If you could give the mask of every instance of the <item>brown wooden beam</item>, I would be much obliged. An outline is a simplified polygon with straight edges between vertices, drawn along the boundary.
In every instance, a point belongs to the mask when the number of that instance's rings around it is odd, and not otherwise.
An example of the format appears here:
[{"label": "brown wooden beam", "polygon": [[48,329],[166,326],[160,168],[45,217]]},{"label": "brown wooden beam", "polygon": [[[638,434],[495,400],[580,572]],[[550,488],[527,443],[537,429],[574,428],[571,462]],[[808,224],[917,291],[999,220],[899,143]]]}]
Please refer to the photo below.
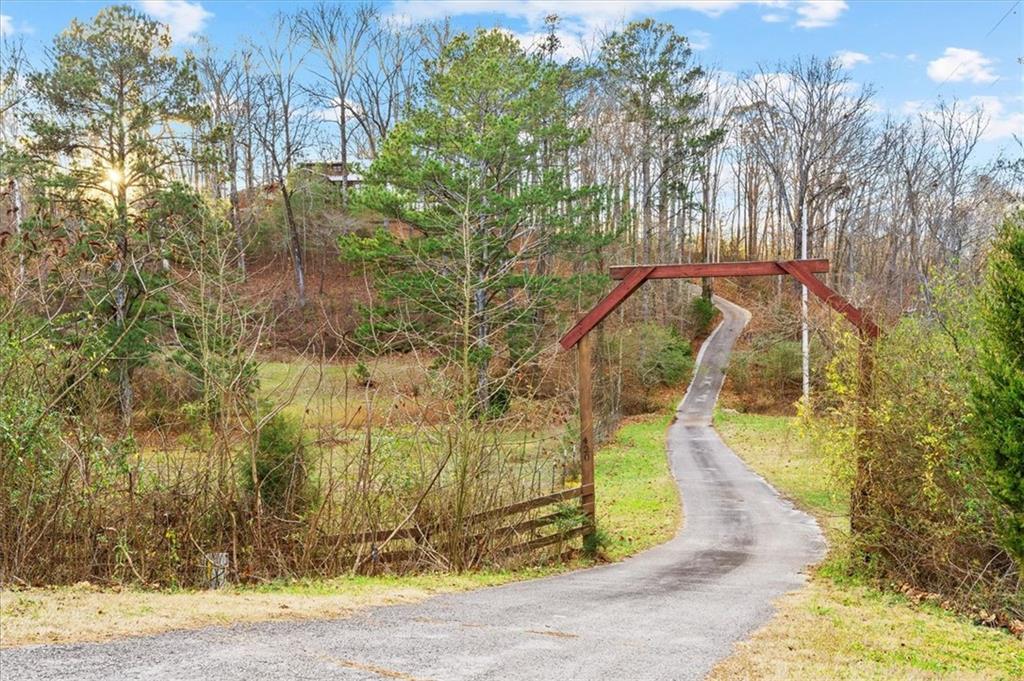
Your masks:
[{"label": "brown wooden beam", "polygon": [[590,529],[588,535],[593,532],[596,519],[594,447],[593,411],[592,358],[592,350],[593,338],[585,334],[577,345],[580,434],[579,450],[580,462],[580,475],[581,489],[590,490],[581,496],[581,506],[588,519]]},{"label": "brown wooden beam", "polygon": [[566,333],[560,341],[561,345],[566,351],[574,346],[602,320],[610,314],[620,305],[643,283],[654,268],[654,266],[635,266],[624,276],[619,284],[593,308],[571,329]]},{"label": "brown wooden beam", "polygon": [[803,284],[813,293],[831,307],[844,316],[860,330],[872,338],[878,337],[880,333],[879,327],[862,311],[849,302],[842,296],[815,277],[806,265],[806,261],[781,261],[777,263],[787,272]]},{"label": "brown wooden beam", "polygon": [[[787,271],[776,261],[745,261],[743,262],[674,264],[665,264],[649,266],[653,269],[645,279],[661,279],[684,278],[785,275]],[[829,262],[826,258],[798,261],[806,266],[807,271],[814,273],[825,273],[829,271]],[[636,270],[638,266],[614,266],[609,269],[612,279],[623,279],[631,272]]]}]

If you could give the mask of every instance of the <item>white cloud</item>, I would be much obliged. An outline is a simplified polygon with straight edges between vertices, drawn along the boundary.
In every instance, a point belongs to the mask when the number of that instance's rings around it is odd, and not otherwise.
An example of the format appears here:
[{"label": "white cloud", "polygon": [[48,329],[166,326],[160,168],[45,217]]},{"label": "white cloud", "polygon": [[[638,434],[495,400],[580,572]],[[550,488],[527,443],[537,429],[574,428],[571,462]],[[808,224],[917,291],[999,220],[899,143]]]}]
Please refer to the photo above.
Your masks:
[{"label": "white cloud", "polygon": [[[973,96],[966,100],[967,106],[957,106],[956,114],[959,119],[965,121],[981,112],[985,126],[982,132],[981,139],[985,141],[994,142],[1010,139],[1014,136],[1024,136],[1024,97],[1020,96],[1003,97],[987,95],[983,96]],[[937,113],[937,106],[935,102],[928,102],[921,100],[906,100],[900,108],[901,113],[910,116],[920,115],[930,120],[934,120]]]},{"label": "white cloud", "polygon": [[849,7],[844,0],[806,0],[795,9],[800,18],[795,25],[804,28],[818,28],[830,26],[837,22],[840,16]]},{"label": "white cloud", "polygon": [[689,42],[691,48],[696,51],[701,51],[710,48],[711,44],[711,33],[695,29],[688,32],[687,35]]},{"label": "white cloud", "polygon": [[[982,134],[982,139],[988,141],[994,141],[1010,139],[1015,135],[1024,137],[1024,111],[1021,107],[1021,98],[1002,98],[994,96],[974,96],[968,101],[982,111],[987,124]],[[1006,104],[1008,99],[1015,104],[1015,110],[1009,110]]]},{"label": "white cloud", "polygon": [[851,69],[860,64],[870,64],[873,60],[866,54],[854,51],[845,50],[841,50],[835,53],[835,58],[844,69]]},{"label": "white cloud", "polygon": [[[747,0],[606,0],[589,3],[567,0],[435,0],[428,2],[413,0],[396,0],[389,9],[388,15],[404,25],[413,23],[463,15],[493,14],[524,22],[527,29],[520,31],[506,31],[527,48],[535,46],[547,37],[544,21],[549,15],[556,14],[561,20],[557,35],[561,42],[557,58],[564,59],[583,56],[602,34],[625,21],[662,12],[681,9],[695,11],[711,17],[716,17],[742,6]],[[684,34],[689,38],[691,48],[697,51],[710,47],[710,34],[704,31],[692,30]],[[757,0],[760,4],[777,5],[780,0]]]},{"label": "white cloud", "polygon": [[[559,29],[555,34],[559,41],[559,47],[555,55],[556,59],[560,61],[565,61],[572,58],[582,58],[585,53],[584,43],[582,37]],[[517,40],[525,50],[533,50],[546,42],[548,35],[547,31],[529,32],[517,32],[505,29],[506,33]]]},{"label": "white cloud", "polygon": [[905,58],[909,61],[914,62],[915,62],[919,59],[919,55],[915,53],[908,53]]},{"label": "white cloud", "polygon": [[998,78],[992,70],[993,60],[984,56],[980,51],[953,47],[946,47],[943,56],[928,63],[927,74],[933,81],[944,83],[948,81],[957,82],[967,81],[984,84],[995,82]]},{"label": "white cloud", "polygon": [[394,0],[388,13],[408,22],[431,20],[464,15],[495,14],[527,22],[531,29],[538,30],[547,15],[557,14],[565,26],[576,32],[594,32],[600,29],[610,28],[623,21],[675,10],[689,10],[715,18],[746,5],[755,5],[767,8],[771,11],[761,17],[765,22],[774,23],[788,21],[793,10],[797,11],[798,25],[809,27],[831,24],[847,7],[845,0],[709,0],[600,0],[593,2],[582,2],[578,0],[435,0],[428,2],[420,0]]},{"label": "white cloud", "polygon": [[908,100],[903,102],[900,109],[901,112],[906,115],[911,116],[917,115],[925,110],[925,102],[922,100]]},{"label": "white cloud", "polygon": [[174,41],[180,43],[189,43],[194,41],[199,33],[203,30],[207,21],[215,15],[208,11],[198,1],[192,2],[185,0],[140,0],[140,4],[143,10],[158,20],[168,25]]},{"label": "white cloud", "polygon": [[0,14],[0,36],[6,36],[14,33],[13,18],[9,15],[4,15]]},{"label": "white cloud", "polygon": [[539,26],[547,15],[556,14],[564,20],[578,21],[589,25],[610,24],[637,16],[676,9],[688,9],[713,17],[719,16],[744,4],[742,0],[607,0],[585,3],[574,0],[435,0],[428,2],[417,0],[396,0],[391,7],[391,13],[407,16],[414,20],[440,19],[447,16],[470,15],[493,13],[524,20],[534,26]]}]

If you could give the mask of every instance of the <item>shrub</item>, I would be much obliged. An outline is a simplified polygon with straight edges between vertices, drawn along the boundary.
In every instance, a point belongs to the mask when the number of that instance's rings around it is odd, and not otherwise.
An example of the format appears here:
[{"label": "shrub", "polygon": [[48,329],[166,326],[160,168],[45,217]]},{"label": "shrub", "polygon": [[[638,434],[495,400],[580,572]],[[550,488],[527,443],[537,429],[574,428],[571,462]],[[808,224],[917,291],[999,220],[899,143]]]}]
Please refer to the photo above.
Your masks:
[{"label": "shrub", "polygon": [[[802,371],[801,350],[799,342],[772,336],[757,335],[751,339],[751,345],[748,349],[735,351],[731,359],[728,374],[731,388],[742,403],[745,410],[757,412],[779,407],[781,403],[790,404],[800,395]],[[812,346],[812,364],[816,363],[817,346]]]},{"label": "shrub", "polygon": [[[826,390],[813,394],[824,417],[812,424],[821,445],[827,449],[842,480],[864,493],[857,500],[856,534],[851,537],[852,553],[867,560],[850,560],[851,569],[864,569],[888,582],[907,583],[925,591],[941,593],[958,605],[1015,608],[1016,567],[999,545],[996,529],[1003,510],[986,485],[984,460],[972,427],[973,414],[968,404],[970,377],[973,367],[969,341],[975,313],[960,284],[949,290],[960,298],[947,304],[948,310],[932,310],[926,315],[905,318],[876,342],[872,388],[865,406],[858,391],[858,338],[845,332],[827,372]],[[936,300],[948,294],[935,290]]]},{"label": "shrub", "polygon": [[621,361],[622,385],[622,409],[627,414],[647,412],[658,406],[651,401],[653,391],[657,388],[677,385],[688,378],[693,366],[692,350],[689,343],[674,329],[652,323],[646,323],[618,331],[609,337],[606,347],[602,351],[607,358]]},{"label": "shrub", "polygon": [[300,421],[283,413],[277,413],[269,418],[259,430],[255,451],[244,455],[242,459],[242,485],[253,501],[258,498],[261,505],[276,514],[287,513],[301,514],[312,501],[313,493],[308,469],[306,437]]},{"label": "shrub", "polygon": [[15,337],[13,333],[0,327],[0,376],[3,380],[3,388],[0,392],[0,482],[0,502],[12,515],[3,514],[11,520],[22,512],[26,513],[40,501],[46,498],[59,472],[62,448],[60,442],[61,413],[48,407],[48,397],[40,388],[33,374],[37,367],[52,366],[52,360],[37,343],[26,343]]},{"label": "shrub", "polygon": [[373,383],[370,370],[366,363],[360,359],[353,368],[352,373],[353,377],[358,385],[364,387],[373,387]]},{"label": "shrub", "polygon": [[709,299],[702,296],[698,296],[691,301],[690,308],[690,326],[692,330],[694,339],[708,334],[711,330],[712,323],[717,315],[717,309]]}]

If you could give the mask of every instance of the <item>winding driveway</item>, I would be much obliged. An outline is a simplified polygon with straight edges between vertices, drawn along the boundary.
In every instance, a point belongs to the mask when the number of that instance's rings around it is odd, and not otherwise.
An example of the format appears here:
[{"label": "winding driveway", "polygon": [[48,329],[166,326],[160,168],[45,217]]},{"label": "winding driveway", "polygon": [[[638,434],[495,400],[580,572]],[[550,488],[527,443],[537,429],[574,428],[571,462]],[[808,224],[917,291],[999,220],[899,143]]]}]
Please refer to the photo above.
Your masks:
[{"label": "winding driveway", "polygon": [[416,604],[369,609],[343,620],[272,623],[176,632],[109,643],[26,647],[0,651],[0,676],[4,679],[384,679],[700,679],[742,639],[772,616],[774,598],[803,585],[805,568],[822,556],[825,546],[815,522],[781,497],[737,458],[709,425],[731,349],[750,315],[729,301],[715,299],[725,318],[703,347],[694,379],[668,434],[668,453],[684,504],[684,526],[672,541],[622,562],[543,579],[433,598]]}]

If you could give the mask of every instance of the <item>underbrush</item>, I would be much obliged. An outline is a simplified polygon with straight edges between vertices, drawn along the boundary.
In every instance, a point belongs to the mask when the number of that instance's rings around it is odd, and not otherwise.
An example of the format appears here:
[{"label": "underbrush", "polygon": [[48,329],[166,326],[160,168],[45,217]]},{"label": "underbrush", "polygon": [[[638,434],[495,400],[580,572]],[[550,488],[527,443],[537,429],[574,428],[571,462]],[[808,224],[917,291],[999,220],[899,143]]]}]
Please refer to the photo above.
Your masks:
[{"label": "underbrush", "polygon": [[[174,629],[270,620],[343,617],[362,607],[412,602],[436,594],[496,585],[543,576],[591,564],[591,559],[580,557],[547,559],[534,566],[490,567],[458,573],[430,571],[418,574],[351,575],[323,578],[278,579],[214,591],[180,589],[101,588],[97,583],[84,582],[68,587],[7,589],[0,604],[0,620],[3,624],[1,645],[95,641],[121,636],[143,635]],[[678,528],[680,508],[664,447],[665,432],[671,419],[664,409],[656,414],[631,418],[597,454],[596,469],[598,521],[605,541],[600,549],[601,560],[618,560],[670,539]]]},{"label": "underbrush", "polygon": [[819,394],[817,408],[822,416],[809,422],[818,444],[828,454],[839,485],[860,499],[852,520],[857,530],[851,537],[849,570],[879,582],[905,584],[918,591],[940,595],[940,599],[963,611],[1003,612],[1005,617],[1024,619],[1024,593],[1020,566],[1006,547],[1000,528],[1008,510],[995,493],[973,422],[973,410],[969,403],[973,363],[965,352],[969,344],[957,344],[955,323],[969,323],[970,315],[958,308],[958,322],[937,323],[926,319],[905,318],[876,342],[872,388],[865,404],[857,389],[859,342],[850,336],[840,345],[828,372],[828,389]]},{"label": "underbrush", "polygon": [[658,397],[660,389],[680,384],[690,376],[694,363],[690,343],[674,328],[652,323],[643,323],[615,330],[604,337],[599,359],[603,366],[603,373],[616,382],[615,387],[619,397],[618,412],[625,416],[647,413],[657,410],[661,405]]},{"label": "underbrush", "polygon": [[[739,339],[730,359],[730,365],[723,391],[723,404],[747,413],[793,415],[802,393],[802,366],[801,343],[799,338],[800,310],[788,297],[778,297],[776,290],[752,287],[737,287],[729,293],[734,301],[752,311],[752,318]],[[820,334],[816,332],[811,335],[810,355],[812,388],[818,390],[822,367],[827,360],[827,348],[822,344]],[[811,316],[812,329],[818,323],[816,316]],[[812,313],[822,311],[812,308]]]},{"label": "underbrush", "polygon": [[[154,361],[144,374],[148,381],[140,395],[137,435],[119,436],[109,422],[89,423],[75,411],[45,409],[45,395],[30,392],[38,377],[16,383],[27,392],[5,391],[0,436],[11,439],[6,451],[31,455],[3,460],[4,526],[0,577],[5,584],[93,584],[173,588],[205,585],[212,554],[227,553],[229,580],[243,584],[344,574],[511,569],[547,561],[566,546],[520,556],[506,553],[508,545],[543,535],[499,533],[503,527],[532,518],[536,513],[487,520],[466,528],[462,521],[470,515],[579,484],[572,393],[550,398],[513,396],[504,417],[457,424],[449,403],[439,398],[428,363],[401,356],[376,359],[357,371],[356,364],[266,363],[257,367],[258,403],[222,396],[219,409],[189,407],[201,404],[180,370]],[[651,329],[667,353],[640,352],[635,382],[624,388],[627,400],[639,389],[651,409],[661,410],[666,384],[675,388],[690,376],[689,346],[667,329]],[[10,372],[55,365],[52,348],[10,348],[9,359],[39,354],[35,362],[2,367]],[[389,541],[353,543],[354,536],[400,528],[404,534]],[[31,439],[18,428],[40,417]],[[401,561],[378,559],[401,554]],[[104,408],[84,412],[103,415]]]}]

